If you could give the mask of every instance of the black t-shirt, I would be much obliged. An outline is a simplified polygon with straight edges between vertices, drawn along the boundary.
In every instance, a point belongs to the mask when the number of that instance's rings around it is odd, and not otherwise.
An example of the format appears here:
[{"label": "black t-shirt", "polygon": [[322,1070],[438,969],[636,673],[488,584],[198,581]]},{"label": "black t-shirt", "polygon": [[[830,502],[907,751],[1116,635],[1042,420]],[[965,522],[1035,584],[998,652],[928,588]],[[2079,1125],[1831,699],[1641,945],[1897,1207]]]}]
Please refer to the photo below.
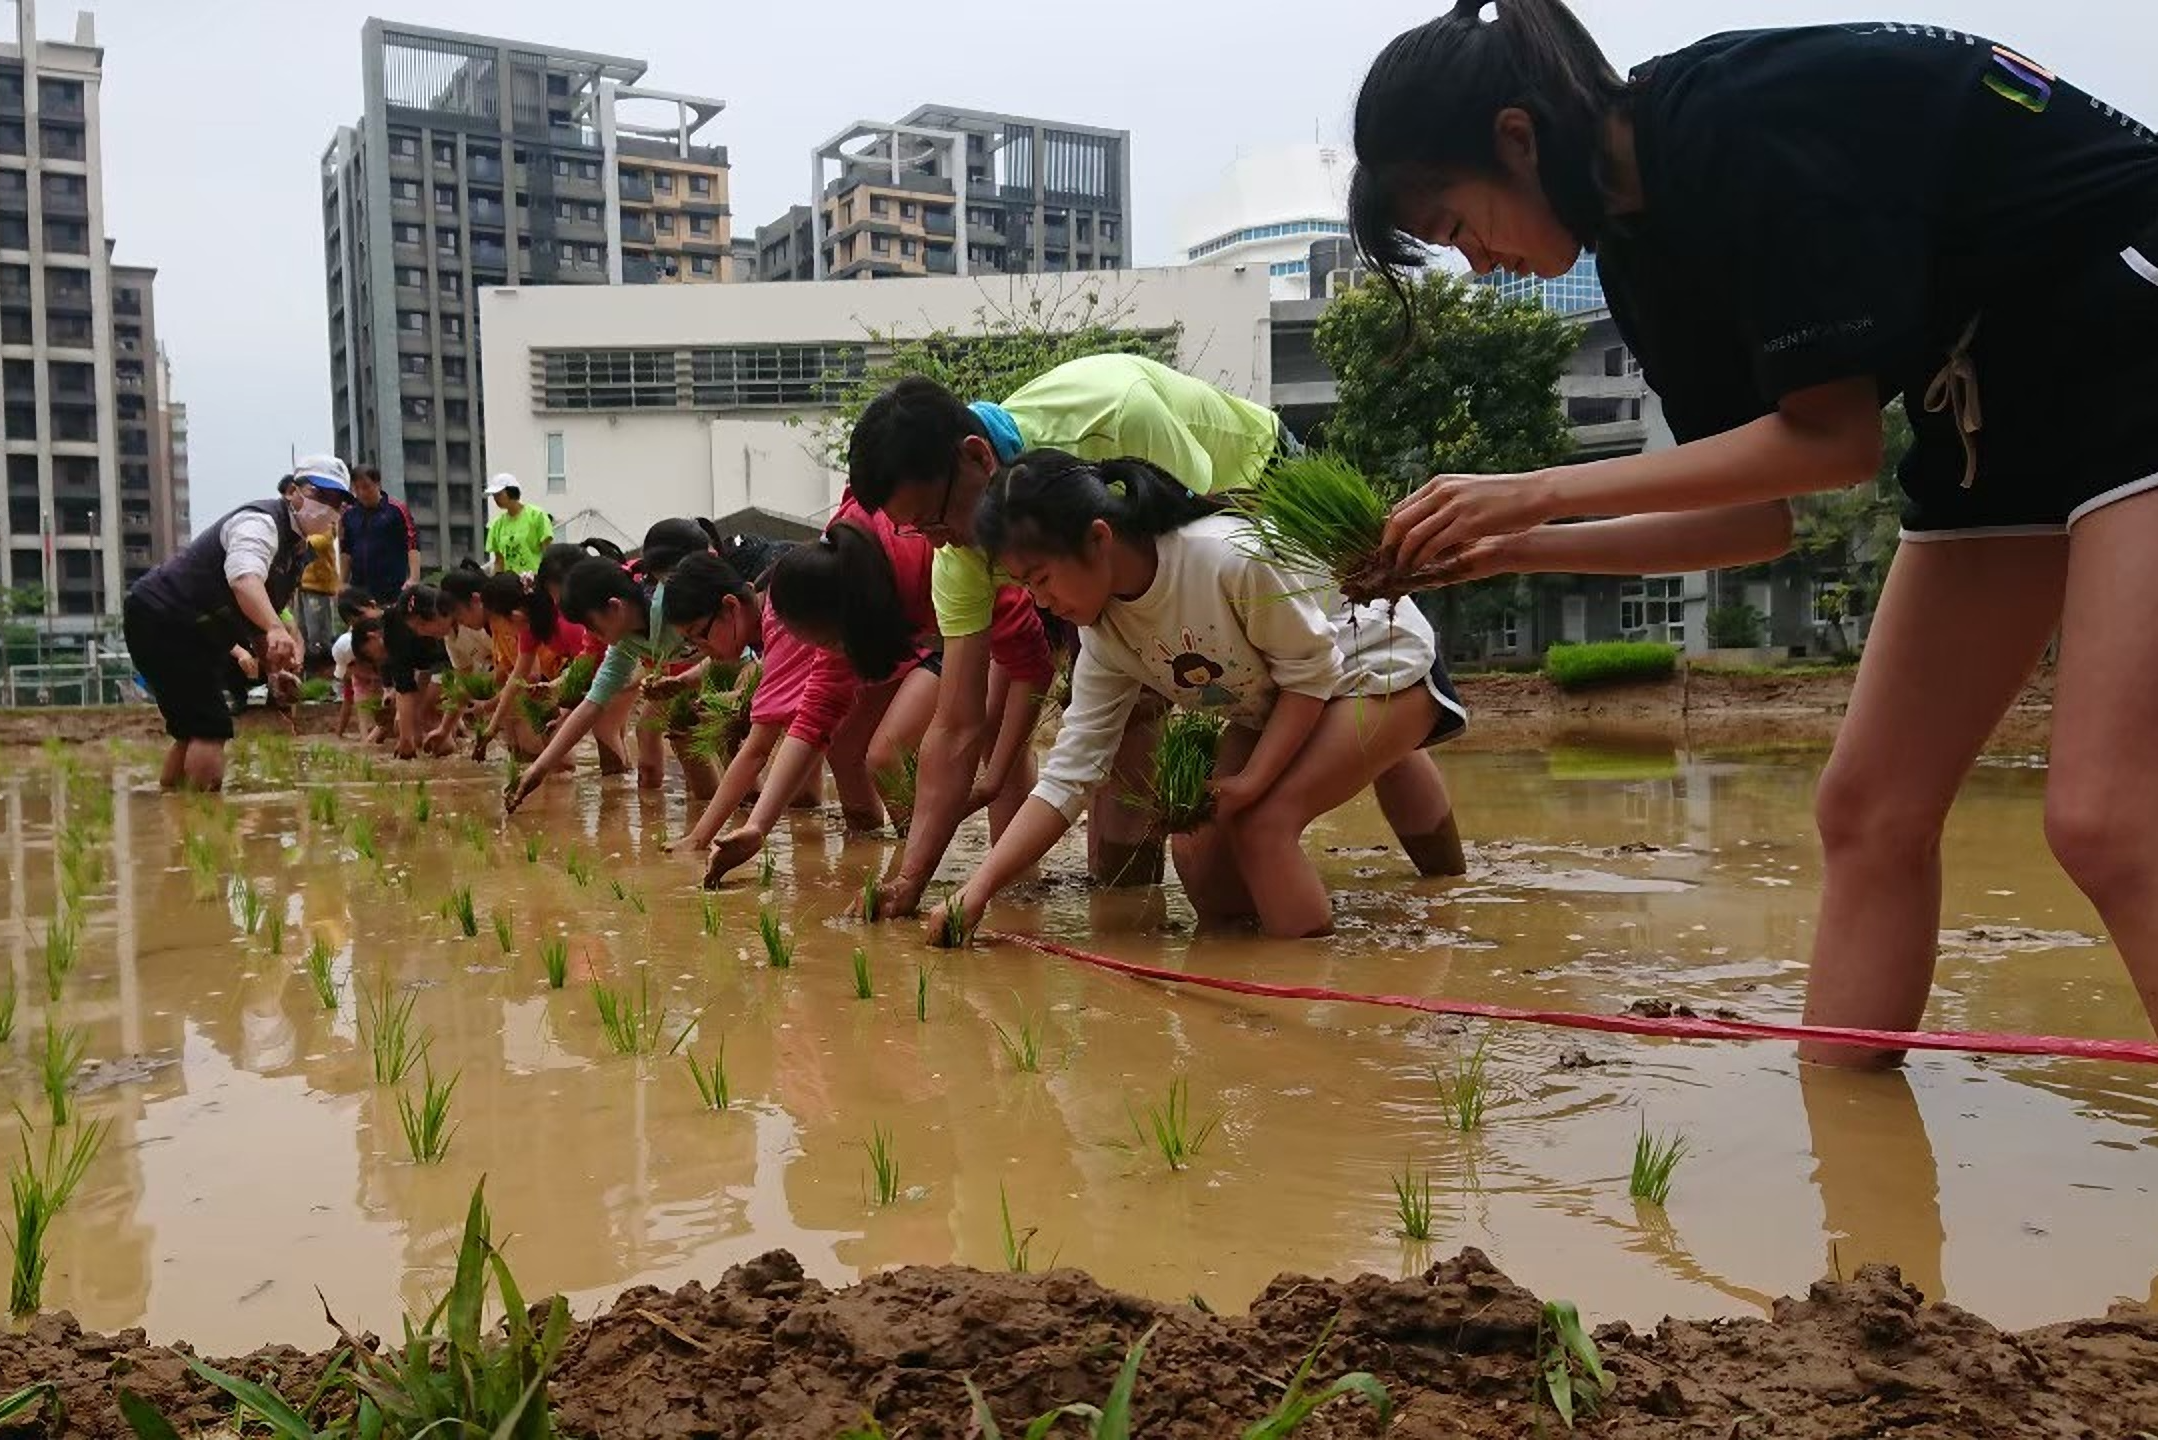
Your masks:
[{"label": "black t-shirt", "polygon": [[382,631],[385,655],[382,671],[383,684],[397,693],[414,693],[419,689],[422,677],[447,667],[449,662],[445,646],[441,640],[419,635],[410,628],[403,615],[393,608],[384,613]]},{"label": "black t-shirt", "polygon": [[1630,79],[1644,212],[1617,221],[1598,247],[1599,270],[1613,313],[1680,441],[1723,432],[1770,413],[1784,394],[1831,381],[1870,375],[1887,397],[1924,386],[1974,317],[1994,304],[2026,305],[2082,264],[2118,253],[2158,216],[2158,135],[2001,45],[1940,27],[1869,23],[1722,34],[1640,66]]}]

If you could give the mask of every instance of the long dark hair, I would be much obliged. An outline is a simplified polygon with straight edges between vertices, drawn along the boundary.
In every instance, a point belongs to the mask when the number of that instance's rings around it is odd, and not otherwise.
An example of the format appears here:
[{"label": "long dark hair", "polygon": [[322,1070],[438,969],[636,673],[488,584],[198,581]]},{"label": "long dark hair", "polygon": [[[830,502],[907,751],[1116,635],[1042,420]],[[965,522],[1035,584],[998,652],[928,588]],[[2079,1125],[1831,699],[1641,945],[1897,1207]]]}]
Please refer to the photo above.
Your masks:
[{"label": "long dark hair", "polygon": [[[526,608],[527,621],[535,638],[543,645],[552,642],[562,614],[549,587],[563,585],[570,571],[579,564],[596,557],[588,547],[609,542],[588,540],[581,544],[557,543],[546,547],[536,568]],[[620,563],[620,552],[616,550],[612,563]]]},{"label": "long dark hair", "polygon": [[[1402,230],[1399,205],[1405,193],[1460,174],[1489,175],[1498,172],[1494,124],[1501,111],[1515,107],[1529,114],[1536,131],[1539,179],[1554,212],[1585,249],[1593,249],[1606,224],[1606,198],[1599,178],[1607,121],[1626,102],[1626,85],[1581,21],[1559,0],[1459,0],[1448,14],[1395,37],[1375,59],[1360,89],[1354,113],[1353,140],[1357,161],[1347,203],[1353,241],[1369,267],[1383,276],[1406,306],[1405,273],[1424,264],[1424,246]],[[1495,13],[1488,23],[1480,17],[1487,4]]]},{"label": "long dark hair", "polygon": [[1130,458],[1089,462],[1063,451],[1044,448],[1024,453],[985,494],[975,517],[976,539],[992,557],[1010,550],[1046,556],[1078,555],[1094,522],[1103,520],[1120,539],[1131,540],[1166,534],[1222,509],[1219,502],[1195,495],[1167,472],[1142,459]]},{"label": "long dark hair", "polygon": [[842,520],[831,525],[817,541],[795,547],[773,564],[767,584],[770,601],[781,622],[801,637],[822,643],[835,640],[854,670],[866,681],[883,681],[919,649],[917,639],[906,618],[891,561],[877,538],[859,525]]},{"label": "long dark hair", "polygon": [[450,600],[462,606],[481,596],[488,577],[475,561],[468,558],[457,566],[445,572],[441,578],[439,588]]},{"label": "long dark hair", "polygon": [[576,563],[564,580],[560,611],[563,616],[581,625],[590,626],[592,615],[602,609],[611,601],[619,599],[632,606],[649,626],[651,593],[641,581],[611,560],[591,558]]},{"label": "long dark hair", "polygon": [[519,613],[526,613],[529,622],[532,593],[523,577],[512,570],[487,576],[479,591],[485,611],[491,616],[505,619]]},{"label": "long dark hair", "polygon": [[690,622],[719,615],[725,599],[732,598],[744,606],[755,607],[756,597],[753,587],[734,566],[716,554],[700,552],[684,558],[668,577],[664,594],[662,619],[677,630]]},{"label": "long dark hair", "polygon": [[716,527],[707,519],[674,518],[657,521],[647,532],[634,565],[635,572],[647,580],[663,580],[688,556],[720,548],[722,541]]},{"label": "long dark hair", "polygon": [[384,609],[385,618],[394,617],[403,624],[414,620],[446,620],[451,618],[453,599],[440,588],[420,583],[406,589]]}]

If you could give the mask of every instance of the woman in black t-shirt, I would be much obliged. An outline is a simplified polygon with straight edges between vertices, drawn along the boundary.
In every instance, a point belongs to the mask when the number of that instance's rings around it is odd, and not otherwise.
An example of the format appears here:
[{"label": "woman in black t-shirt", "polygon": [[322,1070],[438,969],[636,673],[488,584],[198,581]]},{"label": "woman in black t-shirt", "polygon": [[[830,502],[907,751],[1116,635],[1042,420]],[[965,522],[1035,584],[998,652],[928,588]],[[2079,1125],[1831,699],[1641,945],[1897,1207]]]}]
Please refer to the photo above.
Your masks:
[{"label": "woman in black t-shirt", "polygon": [[416,757],[424,747],[430,753],[443,753],[447,744],[432,732],[440,712],[440,687],[435,676],[449,665],[443,641],[453,624],[451,600],[435,587],[417,584],[404,590],[381,614],[379,634],[356,640],[354,649],[362,660],[377,667],[385,688],[395,695],[396,755],[403,760]]},{"label": "woman in black t-shirt", "polygon": [[[1942,824],[1961,782],[2058,627],[2061,639],[2046,830],[2057,857],[2101,911],[2151,1013],[2158,1017],[2158,771],[2145,758],[2158,715],[2158,418],[2158,143],[2151,131],[2002,44],[1937,27],[1874,23],[1719,35],[1644,65],[1623,81],[1560,0],[1463,0],[1450,14],[1395,39],[1375,61],[1357,100],[1350,224],[1370,265],[1396,286],[1430,244],[1458,249],[1474,268],[1558,276],[1593,249],[1613,314],[1680,443],[1662,451],[1521,475],[1438,477],[1397,507],[1388,532],[1401,588],[1509,573],[1666,573],[1758,564],[1790,548],[1792,496],[1868,483],[1881,463],[1881,405],[1904,396],[1916,439],[1901,467],[1906,540],[1880,600],[1856,691],[1816,801],[1827,866],[1806,1015],[1819,1024],[1908,1030],[1922,1019],[1935,960]],[[1807,1058],[1850,1064],[1893,1056],[1813,1046]]]}]

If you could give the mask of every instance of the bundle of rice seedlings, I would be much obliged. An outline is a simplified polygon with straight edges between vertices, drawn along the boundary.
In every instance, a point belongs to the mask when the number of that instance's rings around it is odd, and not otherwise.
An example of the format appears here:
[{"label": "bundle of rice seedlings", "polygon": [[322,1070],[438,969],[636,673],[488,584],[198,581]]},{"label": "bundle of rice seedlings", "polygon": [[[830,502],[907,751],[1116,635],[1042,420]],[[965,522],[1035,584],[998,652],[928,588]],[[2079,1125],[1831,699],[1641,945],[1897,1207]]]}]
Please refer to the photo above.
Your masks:
[{"label": "bundle of rice seedlings", "polygon": [[1197,830],[1211,815],[1213,802],[1209,787],[1226,723],[1219,716],[1201,711],[1175,710],[1164,720],[1153,759],[1152,800],[1162,830],[1171,835]]},{"label": "bundle of rice seedlings", "polygon": [[494,700],[500,692],[500,685],[491,671],[451,671],[443,685],[445,703],[470,705],[483,704]]},{"label": "bundle of rice seedlings", "polygon": [[728,682],[717,673],[721,667],[707,668],[698,684],[679,690],[663,702],[648,703],[639,721],[639,729],[661,732],[671,739],[686,740],[692,736],[707,700],[723,692]]},{"label": "bundle of rice seedlings", "polygon": [[571,709],[584,700],[596,675],[599,663],[598,657],[580,654],[567,663],[556,682],[555,688],[559,709]]},{"label": "bundle of rice seedlings", "polygon": [[1360,470],[1338,456],[1316,451],[1282,461],[1243,496],[1244,511],[1267,552],[1287,566],[1326,576],[1351,600],[1371,599],[1381,594],[1400,594],[1419,577],[1397,577],[1379,551],[1390,506],[1387,499]]},{"label": "bundle of rice seedlings", "polygon": [[708,688],[696,697],[696,716],[687,729],[687,750],[692,756],[722,764],[729,762],[749,734],[751,713],[761,676],[761,667],[751,662],[741,667],[731,688]]},{"label": "bundle of rice seedlings", "polygon": [[385,694],[378,694],[361,700],[358,706],[361,717],[370,727],[379,726],[385,722],[391,707],[391,699]]}]

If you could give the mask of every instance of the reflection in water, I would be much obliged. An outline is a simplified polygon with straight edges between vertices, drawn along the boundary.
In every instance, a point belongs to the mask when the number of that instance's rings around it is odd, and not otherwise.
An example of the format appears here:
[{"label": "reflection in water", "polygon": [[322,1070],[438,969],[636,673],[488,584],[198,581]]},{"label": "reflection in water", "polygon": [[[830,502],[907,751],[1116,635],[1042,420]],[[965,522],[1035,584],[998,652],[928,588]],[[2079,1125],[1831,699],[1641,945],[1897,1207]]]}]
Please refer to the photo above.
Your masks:
[{"label": "reflection in water", "polygon": [[[230,905],[194,899],[181,843],[222,826],[125,768],[76,778],[115,797],[105,884],[87,897],[83,957],[54,1018],[88,1029],[92,1057],[177,1060],[80,1098],[114,1133],[60,1231],[47,1297],[100,1329],[135,1324],[220,1349],[323,1339],[316,1284],[347,1323],[383,1330],[443,1287],[469,1190],[482,1175],[526,1289],[599,1305],[630,1282],[682,1283],[777,1246],[829,1283],[900,1262],[1001,1264],[1002,1201],[1037,1253],[1151,1294],[1239,1305],[1279,1272],[1397,1271],[1468,1243],[1596,1318],[1755,1312],[1827,1271],[1887,1259],[1919,1286],[2012,1324],[2093,1312],[2158,1266],[2146,1205],[2158,1172],[2158,1098],[2149,1075],[2112,1066],[1931,1057],[1891,1077],[1800,1069],[1787,1050],[1498,1029],[1336,1004],[1293,1005],[1133,982],[1014,950],[928,953],[908,926],[862,928],[841,918],[864,875],[891,862],[890,842],[847,838],[826,815],[793,814],[778,835],[779,880],[722,892],[720,934],[704,936],[692,867],[657,850],[684,823],[682,799],[590,777],[550,789],[499,838],[495,780],[433,777],[433,819],[413,820],[410,784],[336,785],[342,814],[374,824],[383,876],[290,788],[229,795],[231,866],[288,917],[283,954],[244,934]],[[1817,871],[1808,815],[1814,759],[1737,760],[1573,744],[1557,754],[1452,757],[1476,865],[1459,883],[1410,876],[1375,812],[1355,807],[1314,826],[1308,841],[1339,897],[1341,935],[1320,945],[1197,931],[1178,891],[1090,892],[1069,847],[992,922],[1202,973],[1593,1012],[1654,996],[1765,1019],[1797,1014]],[[1954,947],[1944,959],[1933,1024],[2133,1034],[2139,1012],[2087,908],[2043,856],[2036,773],[1989,769],[1974,779],[1948,834],[1949,927],[2057,934],[2053,948]],[[57,902],[52,771],[33,760],[0,777],[8,913],[0,948],[23,996],[43,993],[30,934]],[[405,1155],[394,1090],[373,1085],[362,995],[409,993],[437,1075],[459,1075],[448,1160],[423,1168]],[[591,982],[648,986],[667,1038],[726,1059],[735,1107],[704,1112],[678,1059],[611,1055],[594,1017]],[[1132,1124],[1180,1076],[1216,1131],[1191,1171],[1171,1175]],[[1666,1214],[1637,1209],[1624,1192],[1633,1134],[1642,1121],[1690,1139]],[[1482,1133],[1447,1130],[1433,1074],[1487,1038],[1495,1099]],[[1441,1231],[1426,1252],[1397,1236],[1389,1180],[1408,1163],[1433,1175]],[[878,1126],[892,1133],[907,1199],[880,1211],[866,1197],[864,1143]],[[0,1076],[29,1109],[42,1013],[26,1004]],[[769,902],[799,945],[793,971],[762,966],[753,919]],[[993,1030],[1033,1022],[1047,1038],[1041,1074],[1018,1074]],[[453,884],[473,887],[482,935],[460,940],[436,910]],[[339,1004],[325,1011],[298,969],[316,939],[331,952]],[[569,985],[546,990],[537,956],[549,936],[568,943]],[[847,957],[865,949],[877,995],[854,999]],[[917,968],[927,973],[929,1021],[914,1018]],[[566,872],[573,850],[596,871],[587,887]]]}]

